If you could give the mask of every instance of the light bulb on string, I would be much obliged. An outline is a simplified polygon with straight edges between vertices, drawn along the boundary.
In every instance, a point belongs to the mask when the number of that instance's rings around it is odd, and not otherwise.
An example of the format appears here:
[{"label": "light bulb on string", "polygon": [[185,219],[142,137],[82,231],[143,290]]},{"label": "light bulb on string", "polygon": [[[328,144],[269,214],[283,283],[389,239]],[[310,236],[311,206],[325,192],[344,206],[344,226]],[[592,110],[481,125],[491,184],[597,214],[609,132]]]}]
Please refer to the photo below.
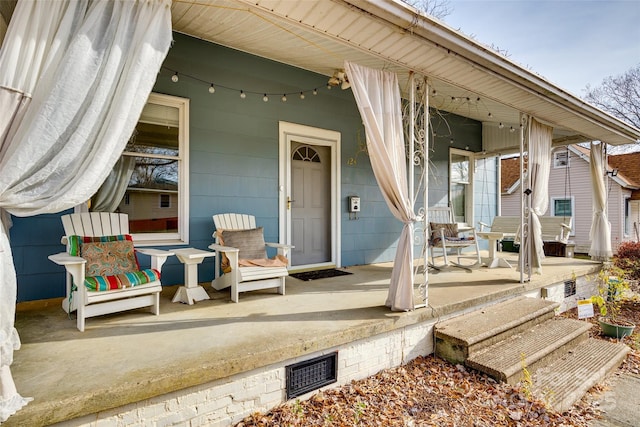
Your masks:
[{"label": "light bulb on string", "polygon": [[281,97],[282,102],[286,102],[287,100],[286,94],[283,94],[282,99]]},{"label": "light bulb on string", "polygon": [[240,98],[245,99],[246,97],[246,95],[242,89],[240,92]]},{"label": "light bulb on string", "polygon": [[263,101],[265,102],[269,102],[267,101],[269,100],[267,94],[265,93],[263,97]]},{"label": "light bulb on string", "polygon": [[177,83],[179,80],[178,74],[176,71],[172,76],[171,78],[172,82]]},{"label": "light bulb on string", "polygon": [[499,128],[502,129],[504,128],[504,125],[501,121],[499,124]]},{"label": "light bulb on string", "polygon": [[215,93],[215,88],[212,82],[208,90],[211,94]]},{"label": "light bulb on string", "polygon": [[332,89],[330,88],[332,88],[330,84],[327,84],[327,89],[330,90]]},{"label": "light bulb on string", "polygon": [[318,93],[317,89],[315,88],[314,88],[312,93],[314,94],[312,95],[317,95]]},{"label": "light bulb on string", "polygon": [[512,125],[509,130],[512,134],[515,130]]},{"label": "light bulb on string", "polygon": [[489,111],[488,116],[489,118],[493,117],[492,113],[490,112]]},{"label": "light bulb on string", "polygon": [[300,94],[300,98],[301,100],[305,99],[305,96],[303,92],[301,90]]}]

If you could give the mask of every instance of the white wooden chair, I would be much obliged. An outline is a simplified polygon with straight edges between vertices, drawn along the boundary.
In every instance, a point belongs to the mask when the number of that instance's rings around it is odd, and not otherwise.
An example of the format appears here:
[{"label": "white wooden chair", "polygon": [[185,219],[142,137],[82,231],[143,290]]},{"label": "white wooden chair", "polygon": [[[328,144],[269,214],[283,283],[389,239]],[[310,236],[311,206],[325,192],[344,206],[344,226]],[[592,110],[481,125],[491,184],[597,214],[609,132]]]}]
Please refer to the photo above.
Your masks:
[{"label": "white wooden chair", "polygon": [[[85,328],[85,320],[90,317],[150,306],[152,314],[159,315],[159,295],[162,289],[160,279],[146,283],[114,289],[102,290],[92,290],[85,286],[86,275],[87,259],[74,254],[80,246],[80,255],[82,255],[82,244],[78,244],[81,240],[103,243],[111,240],[105,236],[129,235],[128,215],[124,214],[91,212],[65,215],[61,216],[65,233],[61,241],[67,248],[66,252],[48,256],[50,260],[65,267],[67,272],[66,297],[62,304],[62,308],[68,313],[72,311],[77,311],[77,328],[83,332]],[[159,273],[167,258],[172,252],[148,248],[138,249],[134,250],[151,256],[151,268]],[[146,271],[137,275],[155,279],[155,276]],[[132,284],[121,277],[120,281],[110,282]],[[70,236],[78,236],[91,239],[80,239]],[[129,240],[125,238],[120,240]]]},{"label": "white wooden chair", "polygon": [[[450,266],[454,266],[469,269],[480,266],[481,262],[478,241],[475,229],[463,229],[464,235],[459,228],[459,224],[454,222],[439,223],[430,221],[429,226],[429,248],[431,255],[431,261],[430,266],[436,269],[442,269]],[[435,249],[440,249],[443,259],[442,264],[437,264],[435,260]],[[472,246],[476,251],[472,254],[463,254],[461,250]],[[462,257],[470,257],[474,261],[466,265],[460,262]],[[457,258],[457,262],[452,261],[449,256],[450,250],[454,250]]]},{"label": "white wooden chair", "polygon": [[[231,287],[231,300],[237,303],[239,299],[239,293],[248,291],[273,288],[277,288],[278,294],[285,295],[285,278],[288,274],[288,268],[284,266],[240,266],[238,261],[242,258],[254,258],[250,256],[244,256],[241,252],[257,250],[265,251],[265,247],[272,247],[277,249],[277,254],[286,258],[289,251],[293,246],[276,243],[265,243],[262,234],[262,229],[256,227],[255,217],[251,215],[229,213],[225,214],[212,215],[216,230],[213,235],[215,244],[210,244],[209,248],[225,255],[228,259],[229,271],[221,275],[218,263],[216,261],[215,273],[212,287],[217,290]],[[229,240],[226,236],[230,236],[229,231],[244,231],[251,232],[250,243],[241,247],[225,246]],[[225,245],[220,245],[219,232],[222,232]],[[254,245],[261,245],[261,248],[249,248]]]}]

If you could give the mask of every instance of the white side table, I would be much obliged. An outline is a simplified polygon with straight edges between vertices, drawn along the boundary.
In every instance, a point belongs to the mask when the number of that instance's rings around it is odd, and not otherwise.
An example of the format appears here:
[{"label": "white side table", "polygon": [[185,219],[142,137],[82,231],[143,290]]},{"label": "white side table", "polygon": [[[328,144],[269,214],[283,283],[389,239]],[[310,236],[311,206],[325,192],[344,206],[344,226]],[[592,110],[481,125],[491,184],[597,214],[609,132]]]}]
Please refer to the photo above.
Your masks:
[{"label": "white side table", "polygon": [[489,268],[496,268],[501,267],[508,268],[512,268],[511,264],[504,258],[498,257],[496,249],[498,240],[502,240],[506,237],[515,237],[515,233],[491,232],[477,232],[476,235],[489,241],[489,257],[485,264]]},{"label": "white side table", "polygon": [[215,256],[215,252],[208,251],[192,248],[186,248],[182,249],[177,249],[173,250],[178,259],[184,264],[185,285],[179,287],[171,302],[182,302],[191,305],[197,301],[208,299],[210,298],[203,287],[198,285],[198,274],[197,265],[203,262],[204,258]]}]

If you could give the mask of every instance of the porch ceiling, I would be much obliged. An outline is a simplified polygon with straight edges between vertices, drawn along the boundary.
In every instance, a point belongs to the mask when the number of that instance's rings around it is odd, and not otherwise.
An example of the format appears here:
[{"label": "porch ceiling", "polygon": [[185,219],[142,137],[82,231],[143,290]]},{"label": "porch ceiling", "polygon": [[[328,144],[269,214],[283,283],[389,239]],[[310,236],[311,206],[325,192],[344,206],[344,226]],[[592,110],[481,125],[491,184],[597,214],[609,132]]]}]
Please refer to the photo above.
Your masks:
[{"label": "porch ceiling", "polygon": [[173,30],[198,38],[321,74],[329,77],[348,60],[368,67],[388,70],[397,73],[404,93],[411,71],[427,76],[436,93],[429,102],[434,107],[482,122],[494,122],[517,126],[520,112],[530,114],[554,127],[554,141],[559,144],[598,140],[616,145],[633,143],[640,139],[640,131],[616,119],[500,55],[438,21],[422,15],[397,0],[326,0],[306,1],[272,0],[172,0]]}]

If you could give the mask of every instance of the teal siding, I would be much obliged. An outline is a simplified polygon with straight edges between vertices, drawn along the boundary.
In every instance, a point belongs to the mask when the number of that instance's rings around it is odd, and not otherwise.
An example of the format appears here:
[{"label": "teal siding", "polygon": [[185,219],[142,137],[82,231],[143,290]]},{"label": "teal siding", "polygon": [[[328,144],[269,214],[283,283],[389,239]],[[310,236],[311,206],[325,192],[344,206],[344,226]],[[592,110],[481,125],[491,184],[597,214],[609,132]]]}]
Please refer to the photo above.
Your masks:
[{"label": "teal siding", "polygon": [[[342,137],[341,155],[342,203],[341,215],[342,239],[342,264],[346,266],[393,260],[402,225],[390,213],[375,180],[366,154],[359,153],[355,166],[346,162],[358,152],[358,135],[364,135],[362,123],[350,90],[326,89],[327,77],[178,34],[174,34],[175,39],[153,91],[190,99],[190,246],[205,249],[212,242],[213,224],[211,215],[227,212],[250,213],[256,215],[258,224],[265,227],[265,240],[278,241],[278,121],[285,121],[338,131]],[[24,301],[64,296],[64,274],[62,268],[49,261],[46,256],[64,250],[59,240],[63,232],[59,215],[43,215],[32,218],[14,218],[11,241],[18,278],[18,301]],[[432,154],[439,175],[431,179],[434,197],[430,195],[430,204],[446,199],[448,183],[447,161],[450,136],[441,123],[436,129],[435,150]],[[481,124],[448,114],[447,119],[455,134],[454,147],[463,148],[468,145],[472,151],[480,151]],[[163,283],[169,285],[183,282],[183,266],[172,256],[163,267]],[[349,220],[346,203],[349,195],[361,196],[362,208],[357,220]],[[312,88],[318,88],[318,96],[306,92],[304,101],[297,95],[289,95],[287,102],[280,101],[281,95],[270,95],[267,104],[262,99],[262,92],[266,90],[270,93],[293,93]],[[199,269],[199,281],[210,281],[213,274],[213,259],[208,258]],[[249,94],[242,100],[238,92],[226,89],[222,86],[261,94]],[[172,70],[177,70],[180,78],[177,83],[171,82]],[[210,81],[216,84],[216,92],[211,95],[208,91]],[[141,265],[148,265],[148,260],[141,256]]]}]

